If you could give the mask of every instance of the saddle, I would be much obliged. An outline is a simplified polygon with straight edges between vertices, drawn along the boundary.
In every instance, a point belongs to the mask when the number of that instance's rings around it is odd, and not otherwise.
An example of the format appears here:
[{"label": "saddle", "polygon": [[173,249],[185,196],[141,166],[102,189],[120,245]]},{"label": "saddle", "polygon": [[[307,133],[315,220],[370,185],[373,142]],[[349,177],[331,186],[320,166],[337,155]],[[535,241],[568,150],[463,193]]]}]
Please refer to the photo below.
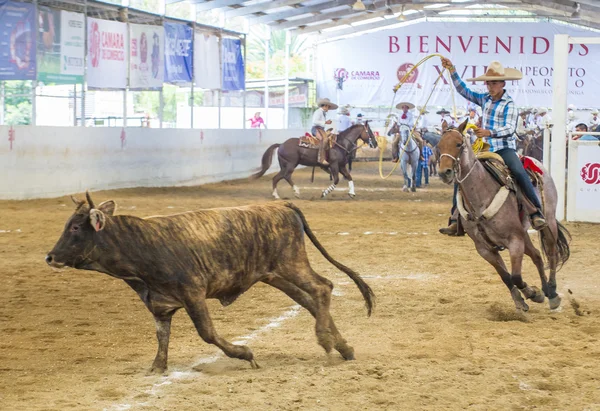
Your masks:
[{"label": "saddle", "polygon": [[[314,136],[308,132],[304,136],[299,137],[299,147],[307,148],[312,149],[320,149],[320,139],[316,136]],[[326,132],[327,134],[325,138],[327,138],[329,142],[328,147],[330,148],[334,146],[337,140],[337,134],[330,133],[332,129],[328,129]]]}]

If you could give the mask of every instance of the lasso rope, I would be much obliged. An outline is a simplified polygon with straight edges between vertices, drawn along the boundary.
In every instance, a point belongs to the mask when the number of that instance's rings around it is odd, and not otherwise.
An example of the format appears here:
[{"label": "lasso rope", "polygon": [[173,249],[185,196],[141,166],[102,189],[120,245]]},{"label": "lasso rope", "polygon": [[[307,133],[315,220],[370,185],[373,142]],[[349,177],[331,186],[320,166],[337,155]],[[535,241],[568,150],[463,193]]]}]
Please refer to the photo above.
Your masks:
[{"label": "lasso rope", "polygon": [[[425,111],[428,103],[439,81],[444,75],[446,72],[446,68],[443,69],[438,76],[424,105],[422,105],[416,120],[415,121],[403,148],[399,152],[398,157],[398,161],[387,175],[383,176],[383,155],[387,145],[387,140],[386,136],[390,122],[389,118],[394,107],[394,102],[397,92],[406,81],[414,70],[432,57],[436,57],[444,58],[444,56],[440,54],[435,53],[427,56],[421,60],[408,71],[394,88],[394,94],[386,122],[385,127],[384,135],[378,139],[378,147],[380,148],[379,169],[381,179],[387,179],[397,168],[401,162],[401,158],[405,152],[411,140],[419,120]],[[456,118],[456,107],[454,93],[451,92],[453,104],[453,113]],[[449,75],[449,84],[453,84]],[[419,157],[422,155],[419,152]]]}]

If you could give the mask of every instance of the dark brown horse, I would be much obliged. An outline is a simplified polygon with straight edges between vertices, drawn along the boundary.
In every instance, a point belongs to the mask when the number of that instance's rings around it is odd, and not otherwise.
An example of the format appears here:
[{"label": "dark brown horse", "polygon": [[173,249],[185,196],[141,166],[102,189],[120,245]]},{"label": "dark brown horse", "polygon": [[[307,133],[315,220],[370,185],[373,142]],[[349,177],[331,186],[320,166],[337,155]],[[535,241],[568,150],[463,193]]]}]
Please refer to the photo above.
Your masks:
[{"label": "dark brown horse", "polygon": [[523,155],[526,156],[535,158],[539,161],[543,161],[543,152],[544,140],[543,131],[531,135],[527,135],[525,141],[523,149]]},{"label": "dark brown horse", "polygon": [[277,183],[284,178],[292,187],[296,197],[300,197],[300,191],[291,178],[293,172],[298,165],[303,165],[311,167],[319,167],[330,173],[333,178],[333,183],[322,192],[322,198],[334,190],[339,181],[339,172],[348,180],[349,189],[348,196],[355,197],[354,184],[351,176],[346,166],[351,153],[357,149],[356,141],[360,138],[372,148],[377,148],[377,141],[367,121],[363,124],[357,124],[340,133],[334,146],[330,149],[328,158],[329,166],[324,168],[317,161],[318,149],[299,147],[299,138],[291,138],[280,144],[273,144],[263,153],[261,170],[250,177],[260,179],[271,166],[273,153],[276,149],[281,170],[273,178],[273,190],[272,194],[276,199],[280,198],[277,191]]},{"label": "dark brown horse", "polygon": [[[500,185],[475,156],[469,140],[462,135],[466,122],[457,129],[445,129],[438,145],[441,154],[439,174],[444,183],[458,182],[459,186],[457,202],[465,231],[474,242],[478,253],[494,267],[509,290],[517,309],[525,311],[529,309],[522,296],[540,304],[547,296],[551,310],[559,307],[561,299],[557,293],[556,271],[569,259],[569,233],[555,218],[558,197],[555,185],[550,175],[539,161],[532,160],[542,172],[543,188],[539,194],[548,226],[540,231],[540,239],[543,254],[547,258],[550,271],[549,280],[546,276],[543,257],[531,240],[527,231],[529,220],[526,215],[520,215],[521,202],[515,192]],[[529,256],[537,268],[541,280],[542,292],[536,286],[529,286],[522,278],[522,262],[524,253]],[[499,251],[506,248],[510,253],[511,271],[508,271]]]}]

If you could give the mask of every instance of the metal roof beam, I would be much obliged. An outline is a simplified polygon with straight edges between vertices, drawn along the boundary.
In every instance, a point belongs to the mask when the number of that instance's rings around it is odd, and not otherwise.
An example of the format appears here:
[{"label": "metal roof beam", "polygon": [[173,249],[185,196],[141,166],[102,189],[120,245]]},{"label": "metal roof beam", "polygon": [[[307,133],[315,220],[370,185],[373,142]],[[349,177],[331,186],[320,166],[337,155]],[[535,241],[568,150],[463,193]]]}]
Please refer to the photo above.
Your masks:
[{"label": "metal roof beam", "polygon": [[[250,23],[255,24],[263,23],[270,24],[280,20],[284,20],[291,17],[309,13],[318,13],[322,10],[342,6],[350,6],[355,3],[355,0],[339,0],[337,1],[324,3],[312,6],[304,6],[291,10],[274,13],[258,17],[254,17],[250,16],[249,19]],[[321,15],[327,15],[329,19],[336,16],[331,16],[330,13],[324,13]],[[294,20],[290,22],[301,21],[299,20]]]},{"label": "metal roof beam", "polygon": [[239,7],[240,8],[225,11],[226,18],[231,18],[240,16],[244,16],[255,13],[263,12],[267,10],[287,6],[293,6],[300,3],[306,0],[276,0],[268,2],[257,4],[251,6]]},{"label": "metal roof beam", "polygon": [[195,2],[196,12],[201,11],[217,9],[234,5],[241,3],[241,0],[213,0],[207,1],[201,3]]}]

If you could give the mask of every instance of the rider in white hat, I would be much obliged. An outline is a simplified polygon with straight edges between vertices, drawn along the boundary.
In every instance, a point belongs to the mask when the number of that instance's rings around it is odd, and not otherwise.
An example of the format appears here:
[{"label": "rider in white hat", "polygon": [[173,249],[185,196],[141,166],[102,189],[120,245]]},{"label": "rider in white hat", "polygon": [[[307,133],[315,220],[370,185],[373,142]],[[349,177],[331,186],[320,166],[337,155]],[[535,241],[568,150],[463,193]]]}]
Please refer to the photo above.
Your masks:
[{"label": "rider in white hat", "polygon": [[328,142],[327,135],[325,129],[326,126],[332,123],[331,119],[327,120],[327,113],[330,109],[334,110],[339,107],[327,98],[322,98],[317,101],[318,108],[313,115],[313,125],[311,131],[312,135],[316,136],[320,141],[320,146],[318,156],[318,162],[324,166],[328,166],[329,164],[326,160],[326,146]]},{"label": "rider in white hat", "polygon": [[[487,87],[487,92],[481,93],[471,91],[461,78],[450,60],[442,57],[442,66],[450,71],[455,88],[464,98],[482,107],[482,118],[481,127],[474,131],[477,137],[485,138],[490,145],[490,151],[494,152],[501,156],[525,195],[538,211],[530,215],[531,224],[534,229],[539,230],[547,226],[546,221],[542,213],[542,205],[528,175],[516,153],[516,140],[515,135],[518,118],[518,110],[513,100],[504,88],[507,81],[521,80],[523,76],[519,70],[504,67],[499,61],[491,61],[484,75],[466,81],[484,81]],[[456,222],[447,228],[439,231],[445,234],[454,235],[458,234],[458,226]],[[455,183],[455,191],[458,189]]]},{"label": "rider in white hat", "polygon": [[337,132],[340,133],[352,126],[352,123],[350,119],[350,113],[349,106],[341,106],[338,111],[338,115]]}]

